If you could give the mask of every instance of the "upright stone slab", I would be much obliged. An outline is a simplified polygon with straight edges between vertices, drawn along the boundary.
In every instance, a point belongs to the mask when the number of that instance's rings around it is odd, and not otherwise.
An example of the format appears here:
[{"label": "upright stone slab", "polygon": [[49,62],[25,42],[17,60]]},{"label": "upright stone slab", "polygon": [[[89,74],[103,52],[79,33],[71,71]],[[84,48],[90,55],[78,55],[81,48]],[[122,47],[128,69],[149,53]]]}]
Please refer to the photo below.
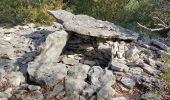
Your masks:
[{"label": "upright stone slab", "polygon": [[69,36],[68,37],[68,33],[62,30],[63,31],[57,31],[51,34],[49,34],[44,44],[44,47],[42,51],[39,56],[35,59],[35,61],[29,64],[28,69],[28,73],[30,77],[31,80],[43,85],[53,86],[60,80],[64,78],[67,74],[67,69],[65,65],[63,64],[57,63],[59,57],[62,52],[62,51],[65,46]]}]

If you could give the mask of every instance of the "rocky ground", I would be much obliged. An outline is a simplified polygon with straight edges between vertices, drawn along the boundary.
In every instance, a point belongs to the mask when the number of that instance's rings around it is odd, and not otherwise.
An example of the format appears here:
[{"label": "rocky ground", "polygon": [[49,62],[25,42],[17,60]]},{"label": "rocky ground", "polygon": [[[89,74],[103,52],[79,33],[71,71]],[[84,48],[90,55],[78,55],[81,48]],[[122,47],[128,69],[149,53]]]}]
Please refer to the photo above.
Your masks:
[{"label": "rocky ground", "polygon": [[57,11],[50,11],[49,13],[55,17],[57,21],[54,26],[36,28],[34,24],[29,24],[22,26],[16,26],[12,28],[0,28],[0,100],[142,100],[160,100],[165,99],[164,96],[154,95],[152,91],[155,90],[164,92],[164,88],[160,77],[165,71],[165,64],[159,61],[160,56],[170,55],[170,40],[154,39],[149,38],[147,35],[142,35],[115,25],[112,23],[105,21],[97,20],[91,17],[84,15],[74,15],[68,12],[61,10]]}]

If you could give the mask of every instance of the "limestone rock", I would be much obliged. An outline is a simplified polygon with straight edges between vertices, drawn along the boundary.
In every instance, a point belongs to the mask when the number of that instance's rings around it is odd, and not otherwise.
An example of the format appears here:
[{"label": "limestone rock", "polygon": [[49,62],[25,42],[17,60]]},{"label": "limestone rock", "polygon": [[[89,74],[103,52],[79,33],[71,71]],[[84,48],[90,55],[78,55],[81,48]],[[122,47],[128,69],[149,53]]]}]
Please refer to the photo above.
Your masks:
[{"label": "limestone rock", "polygon": [[169,47],[165,44],[161,42],[157,41],[159,40],[153,39],[152,38],[152,43],[157,46],[166,51],[170,53],[170,47]]},{"label": "limestone rock", "polygon": [[132,79],[128,77],[122,77],[121,80],[120,80],[122,84],[126,86],[126,87],[131,89],[135,86],[136,82]]},{"label": "limestone rock", "polygon": [[58,82],[64,78],[67,74],[67,69],[65,65],[60,63],[43,63],[41,64],[42,63],[34,65],[28,67],[28,73],[30,77],[31,80],[38,83],[42,85],[53,86]]},{"label": "limestone rock", "polygon": [[111,62],[111,69],[117,71],[122,71],[127,72],[129,69],[129,67],[123,63],[119,62],[117,59],[113,59]]},{"label": "limestone rock", "polygon": [[79,63],[79,61],[75,59],[66,57],[62,57],[64,58],[62,60],[64,64],[71,65],[75,65]]},{"label": "limestone rock", "polygon": [[80,79],[85,80],[86,77],[87,79],[87,74],[90,68],[90,66],[89,65],[79,64],[74,66],[68,70],[68,76],[71,77],[75,78],[76,79]]},{"label": "limestone rock", "polygon": [[30,91],[40,90],[42,88],[40,86],[34,85],[29,85],[28,88]]},{"label": "limestone rock", "polygon": [[139,58],[139,54],[140,50],[135,46],[134,46],[130,48],[129,48],[127,52],[126,53],[126,58],[134,59],[138,59]]},{"label": "limestone rock", "polygon": [[97,100],[112,100],[113,97],[115,93],[115,91],[111,86],[107,86],[107,85],[103,87],[102,87],[97,94]]},{"label": "limestone rock", "polygon": [[77,93],[81,92],[84,88],[86,84],[87,83],[83,80],[79,79],[75,79],[71,77],[66,77],[65,80],[65,90],[67,94]]},{"label": "limestone rock", "polygon": [[36,58],[35,63],[44,63],[57,62],[59,57],[63,50],[66,44],[69,37],[68,33],[62,30],[61,31],[57,31],[51,34],[49,34],[44,44],[43,50],[42,51],[38,57]]},{"label": "limestone rock", "polygon": [[133,67],[129,69],[129,73],[134,74],[136,74],[141,75],[143,71],[143,69],[139,67]]},{"label": "limestone rock", "polygon": [[114,23],[112,23],[105,21],[97,20],[89,16],[85,15],[74,15],[69,12],[62,10],[59,10],[55,11],[49,11],[50,15],[54,16],[60,23],[63,23],[64,28],[68,31],[70,31],[75,32],[79,34],[91,36],[105,38],[117,38],[125,40],[136,40],[138,37],[138,33],[133,32],[129,30],[113,24]]},{"label": "limestone rock", "polygon": [[8,83],[12,85],[13,86],[18,86],[22,83],[25,82],[25,78],[21,72],[12,72],[10,73],[5,76],[8,81]]}]

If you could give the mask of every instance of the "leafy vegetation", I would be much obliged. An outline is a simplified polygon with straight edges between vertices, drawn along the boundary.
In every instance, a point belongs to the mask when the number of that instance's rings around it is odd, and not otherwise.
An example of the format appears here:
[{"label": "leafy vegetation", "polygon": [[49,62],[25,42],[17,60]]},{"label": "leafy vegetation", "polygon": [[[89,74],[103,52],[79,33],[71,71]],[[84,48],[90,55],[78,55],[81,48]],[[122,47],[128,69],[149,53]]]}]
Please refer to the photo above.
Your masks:
[{"label": "leafy vegetation", "polygon": [[[153,16],[158,16],[163,19],[164,15],[155,2],[155,0],[70,0],[70,2],[66,4],[61,3],[64,0],[0,0],[0,23],[13,23],[11,24],[26,23],[31,22],[36,23],[40,25],[44,24],[48,24],[47,25],[52,23],[54,19],[47,14],[47,10],[49,10],[54,9],[52,10],[61,9],[65,9],[72,12],[76,14],[86,14],[102,20],[107,20],[115,23],[115,24],[123,26],[123,27],[131,29],[136,31],[140,31],[140,29],[137,24],[137,22],[139,22],[149,27],[154,27],[154,22],[152,19]],[[65,5],[64,7],[62,6]]]},{"label": "leafy vegetation", "polygon": [[150,27],[152,27],[154,23],[153,22],[152,18],[154,15],[157,16],[164,17],[164,16],[163,12],[162,14],[159,8],[156,4],[154,0],[74,0],[66,7],[65,8],[70,11],[71,11],[76,14],[86,14],[94,17],[99,19],[106,20],[110,21],[122,26],[133,30],[138,30],[139,32],[139,27],[137,27],[137,22],[139,22],[146,25]]},{"label": "leafy vegetation", "polygon": [[53,19],[47,14],[47,10],[52,9],[61,9],[62,7],[62,5],[61,0],[42,0],[44,1],[38,0],[0,0],[0,23],[10,23],[14,24],[23,23],[33,22],[39,24],[51,24]]},{"label": "leafy vegetation", "polygon": [[[165,89],[167,89],[167,90],[170,94],[170,66],[165,66],[166,68],[165,67],[166,73],[163,74],[162,77],[165,83]],[[170,65],[170,56],[164,56],[163,58],[162,56],[160,60],[168,65]]]}]

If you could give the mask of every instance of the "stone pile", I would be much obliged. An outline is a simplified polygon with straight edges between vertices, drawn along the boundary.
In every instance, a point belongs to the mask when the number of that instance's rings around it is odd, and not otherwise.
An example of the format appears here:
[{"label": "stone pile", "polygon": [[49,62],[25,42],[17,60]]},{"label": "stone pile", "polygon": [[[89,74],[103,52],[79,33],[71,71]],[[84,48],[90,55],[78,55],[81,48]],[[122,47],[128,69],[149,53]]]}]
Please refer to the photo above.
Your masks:
[{"label": "stone pile", "polygon": [[106,21],[98,20],[86,15],[75,15],[69,12],[62,10],[55,11],[49,11],[49,14],[55,17],[57,21],[54,27],[43,27],[35,28],[34,24],[30,24],[23,26],[18,26],[8,29],[4,28],[0,29],[0,34],[2,38],[0,40],[0,93],[0,99],[5,100],[11,99],[12,100],[134,100],[132,99],[138,100],[142,99],[147,100],[154,97],[156,100],[160,100],[164,97],[152,95],[151,90],[156,89],[162,91],[163,89],[160,76],[164,71],[164,63],[159,61],[159,57],[165,55],[170,55],[170,49],[169,44],[164,41],[156,39],[152,39],[147,36],[141,36],[139,39],[139,34]]}]

